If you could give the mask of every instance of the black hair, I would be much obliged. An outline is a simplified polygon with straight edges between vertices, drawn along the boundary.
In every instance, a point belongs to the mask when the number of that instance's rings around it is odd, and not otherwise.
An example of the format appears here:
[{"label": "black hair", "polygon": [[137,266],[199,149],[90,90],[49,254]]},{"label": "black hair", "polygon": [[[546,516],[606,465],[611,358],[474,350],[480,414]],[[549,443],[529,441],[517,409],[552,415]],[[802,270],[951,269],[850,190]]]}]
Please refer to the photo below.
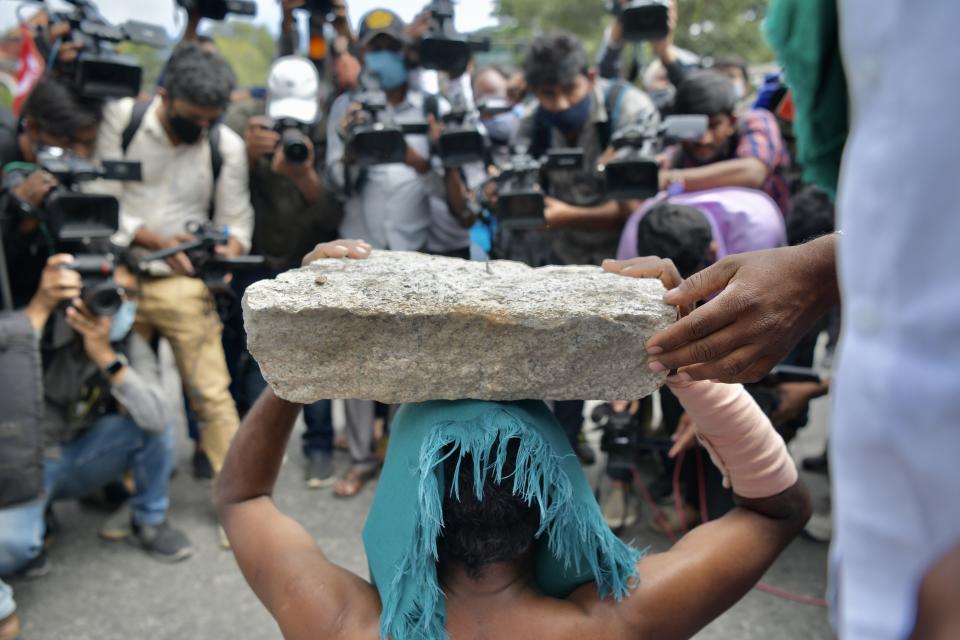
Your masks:
[{"label": "black hair", "polygon": [[673,112],[677,114],[691,114],[712,116],[719,114],[733,114],[735,110],[737,101],[735,89],[731,80],[727,77],[715,71],[707,70],[694,71],[686,77],[677,89]]},{"label": "black hair", "polygon": [[[496,483],[492,464],[485,470],[482,500],[477,500],[473,480],[473,459],[471,454],[463,455],[457,475],[458,453],[448,456],[444,462],[443,528],[437,542],[440,562],[457,561],[463,563],[469,577],[478,578],[484,567],[492,563],[522,559],[534,549],[536,533],[540,525],[539,508],[526,502],[513,493],[513,475],[520,440],[515,438],[509,441],[502,482]],[[453,493],[454,482],[458,488],[459,498]],[[499,443],[495,442],[492,447],[493,452],[497,450]]]},{"label": "black hair", "polygon": [[791,246],[803,243],[814,238],[833,232],[835,228],[835,207],[828,194],[817,186],[811,185],[805,185],[791,198],[791,213],[787,220],[787,236],[788,242]]},{"label": "black hair", "polygon": [[735,54],[717,57],[713,62],[712,69],[729,68],[736,68],[740,70],[746,82],[749,83],[749,76],[747,64],[744,58]]},{"label": "black hair", "polygon": [[62,137],[72,137],[77,131],[98,126],[102,116],[102,101],[86,99],[77,95],[69,86],[48,77],[38,82],[24,102],[20,117],[29,117],[38,128],[52,135]]},{"label": "black hair", "polygon": [[220,54],[213,52],[194,42],[184,42],[177,46],[170,58],[165,69],[163,86],[171,99],[180,99],[190,103],[205,107],[226,107],[229,103],[232,92],[236,84],[236,77],[230,65]]},{"label": "black hair", "polygon": [[639,223],[637,242],[638,256],[657,256],[672,260],[683,278],[688,277],[703,267],[710,256],[710,245],[713,239],[712,228],[704,213],[692,206],[680,205],[665,202],[654,206]]},{"label": "black hair", "polygon": [[575,81],[578,75],[586,75],[588,68],[587,55],[579,39],[573,34],[565,32],[543,34],[534,39],[527,48],[523,63],[523,71],[528,86],[534,88],[558,85],[569,86]]}]

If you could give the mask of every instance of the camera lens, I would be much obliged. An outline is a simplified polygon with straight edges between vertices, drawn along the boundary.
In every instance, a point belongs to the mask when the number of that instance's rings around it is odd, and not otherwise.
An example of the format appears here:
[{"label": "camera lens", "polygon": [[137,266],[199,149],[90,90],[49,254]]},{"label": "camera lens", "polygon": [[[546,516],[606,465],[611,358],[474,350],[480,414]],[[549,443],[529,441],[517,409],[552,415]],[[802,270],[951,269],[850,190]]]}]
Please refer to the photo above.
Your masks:
[{"label": "camera lens", "polygon": [[307,159],[309,155],[309,151],[304,134],[295,128],[291,128],[284,130],[281,136],[281,142],[284,155],[288,162],[295,164],[303,164]]},{"label": "camera lens", "polygon": [[121,290],[111,281],[104,281],[92,285],[83,289],[81,297],[84,303],[91,312],[98,316],[112,316],[119,310],[123,302]]}]

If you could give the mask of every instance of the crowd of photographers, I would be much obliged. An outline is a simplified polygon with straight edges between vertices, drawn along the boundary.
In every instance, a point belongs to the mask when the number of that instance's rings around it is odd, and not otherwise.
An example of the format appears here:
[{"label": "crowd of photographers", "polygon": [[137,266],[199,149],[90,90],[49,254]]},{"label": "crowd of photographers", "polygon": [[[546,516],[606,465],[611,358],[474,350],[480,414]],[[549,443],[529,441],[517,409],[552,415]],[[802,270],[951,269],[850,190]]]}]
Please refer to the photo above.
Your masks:
[{"label": "crowd of photographers", "polygon": [[[343,3],[284,0],[278,55],[262,87],[240,87],[214,41],[197,34],[201,18],[222,18],[226,3],[178,0],[190,13],[186,36],[175,47],[155,88],[141,88],[139,70],[114,53],[111,41],[153,38],[148,28],[114,28],[85,2],[36,33],[37,45],[52,64],[15,116],[6,113],[0,126],[3,315],[0,327],[5,448],[0,456],[0,575],[40,575],[46,571],[45,541],[55,529],[53,502],[98,494],[106,485],[128,499],[99,531],[105,539],[131,539],[160,561],[175,562],[190,556],[192,544],[169,520],[168,484],[174,461],[176,410],[161,393],[160,346],[169,343],[179,375],[195,447],[192,472],[202,479],[217,475],[241,417],[266,385],[247,351],[238,301],[247,285],[297,266],[315,244],[339,237],[363,239],[376,249],[420,251],[473,259],[506,258],[532,264],[600,264],[604,259],[655,255],[678,281],[726,255],[798,243],[832,230],[832,204],[825,194],[798,182],[790,158],[789,124],[777,112],[785,90],[772,79],[754,96],[746,63],[733,56],[709,62],[672,44],[680,17],[671,2],[617,2],[594,65],[575,35],[549,32],[529,42],[518,68],[480,65],[485,42],[455,32],[450,2],[433,2],[409,25],[386,7],[365,14],[353,32]],[[661,476],[650,485],[653,500],[670,500],[675,461],[696,442],[676,400],[665,390],[660,393],[661,432],[656,431],[652,398],[600,405],[591,416],[601,426],[611,485],[602,505],[612,527],[636,520],[633,474],[638,458],[653,450]],[[345,442],[351,462],[345,475],[334,477],[335,438],[330,400],[305,407],[303,443],[308,487],[332,486],[337,497],[355,496],[380,468],[378,440],[392,409],[364,400],[345,401]],[[811,370],[818,331],[752,392],[788,439],[805,423],[807,402],[829,389]],[[732,495],[716,478],[688,464],[681,475],[685,502],[712,518],[732,507]],[[583,435],[584,401],[557,401],[553,408],[585,465],[597,456]],[[327,29],[324,62],[302,56],[297,13],[309,11],[312,34]],[[14,620],[12,591],[0,581],[0,622]],[[649,42],[652,58],[642,62],[640,42]]]}]

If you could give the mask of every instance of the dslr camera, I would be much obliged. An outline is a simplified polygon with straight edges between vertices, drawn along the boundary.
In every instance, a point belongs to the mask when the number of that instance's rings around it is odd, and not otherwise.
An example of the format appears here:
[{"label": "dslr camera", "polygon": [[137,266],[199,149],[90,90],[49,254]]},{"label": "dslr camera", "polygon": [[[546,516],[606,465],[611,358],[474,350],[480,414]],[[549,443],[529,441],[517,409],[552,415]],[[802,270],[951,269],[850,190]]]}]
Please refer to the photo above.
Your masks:
[{"label": "dslr camera", "polygon": [[474,52],[490,51],[490,39],[459,35],[453,26],[454,6],[452,0],[434,0],[424,9],[430,13],[430,28],[421,40],[419,47],[419,65],[426,69],[445,71],[452,77],[458,77],[464,73]]},{"label": "dslr camera", "polygon": [[514,155],[500,168],[499,174],[496,178],[497,189],[496,218],[504,228],[523,229],[541,228],[545,225],[544,214],[544,170],[576,171],[582,168],[584,157],[583,149],[578,148],[559,148],[550,150],[541,158],[533,158],[524,151]]},{"label": "dslr camera", "polygon": [[190,13],[198,13],[201,17],[219,21],[225,19],[228,14],[234,14],[252,16],[257,15],[257,3],[252,0],[177,0],[177,4]]},{"label": "dslr camera", "polygon": [[658,39],[667,36],[669,32],[669,18],[670,0],[609,0],[607,4],[608,12],[618,17],[622,26],[624,39],[631,41],[641,41]]},{"label": "dslr camera", "polygon": [[349,124],[345,149],[345,160],[348,164],[362,168],[380,164],[400,163],[404,161],[406,149],[405,134],[425,134],[429,131],[427,122],[398,124],[386,114],[386,94],[379,88],[379,82],[374,75],[364,72],[361,79],[364,90],[354,95],[353,102],[360,104],[363,116]]},{"label": "dslr camera", "polygon": [[274,129],[280,136],[280,146],[287,161],[292,164],[301,165],[307,161],[309,154],[308,140],[311,133],[311,126],[292,118],[280,118],[274,122]]},{"label": "dslr camera", "polygon": [[654,196],[659,190],[659,166],[655,156],[664,144],[701,139],[708,128],[708,117],[703,115],[680,115],[666,117],[658,129],[647,129],[640,127],[631,127],[620,132],[611,139],[611,144],[618,151],[613,159],[601,168],[606,180],[607,195],[614,200],[643,199]]},{"label": "dslr camera", "polygon": [[51,22],[67,21],[71,27],[70,38],[82,47],[76,60],[69,63],[56,63],[55,70],[60,78],[70,83],[83,96],[93,98],[111,98],[134,97],[140,93],[142,70],[134,58],[117,53],[115,47],[117,43],[128,41],[162,47],[167,45],[167,36],[162,27],[136,21],[128,21],[116,27],[106,20],[91,0],[65,0],[73,6],[70,11],[53,13]]}]

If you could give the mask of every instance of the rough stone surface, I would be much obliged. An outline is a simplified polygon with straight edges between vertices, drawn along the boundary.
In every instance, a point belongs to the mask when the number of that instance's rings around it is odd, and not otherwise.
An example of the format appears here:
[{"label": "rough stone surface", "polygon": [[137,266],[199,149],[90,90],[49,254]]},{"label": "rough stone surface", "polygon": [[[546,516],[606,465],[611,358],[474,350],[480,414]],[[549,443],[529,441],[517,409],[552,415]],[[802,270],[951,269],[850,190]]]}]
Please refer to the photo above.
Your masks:
[{"label": "rough stone surface", "polygon": [[650,335],[674,322],[676,310],[661,301],[664,290],[659,280],[622,277],[591,266],[531,268],[508,260],[484,263],[405,252],[375,251],[368,260],[323,260],[249,287],[243,302],[249,349],[259,363],[264,376],[280,397],[301,403],[326,398],[374,399],[390,403],[443,399],[611,399],[644,397],[659,386],[664,376],[649,372],[644,344]]}]

